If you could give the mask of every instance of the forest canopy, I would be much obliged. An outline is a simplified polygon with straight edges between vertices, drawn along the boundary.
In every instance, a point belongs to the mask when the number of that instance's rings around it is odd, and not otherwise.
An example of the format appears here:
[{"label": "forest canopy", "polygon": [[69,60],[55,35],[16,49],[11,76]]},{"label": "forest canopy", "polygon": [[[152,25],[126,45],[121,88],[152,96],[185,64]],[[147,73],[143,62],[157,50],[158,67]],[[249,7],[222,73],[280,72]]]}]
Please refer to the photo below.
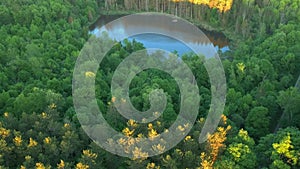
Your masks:
[{"label": "forest canopy", "polygon": [[[300,13],[299,0],[212,0],[202,1],[182,0],[178,1],[156,0],[63,0],[17,0],[1,0],[0,5],[0,152],[0,168],[35,168],[39,169],[52,168],[96,169],[101,168],[145,168],[149,169],[168,168],[232,169],[245,168],[295,169],[300,168],[300,90],[296,83],[300,74]],[[183,55],[182,59],[190,68],[195,75],[201,99],[197,120],[188,134],[178,145],[163,154],[152,157],[144,157],[143,150],[135,149],[136,157],[143,157],[133,159],[117,156],[101,148],[90,139],[83,130],[74,109],[72,94],[72,79],[75,63],[83,46],[92,35],[89,32],[89,26],[96,21],[99,16],[136,13],[145,11],[169,13],[187,19],[199,27],[224,33],[230,40],[230,51],[220,54],[227,81],[227,92],[225,109],[217,130],[209,135],[207,142],[199,145],[198,138],[208,113],[211,99],[211,90],[208,75],[203,64],[204,59],[190,53]],[[104,112],[103,116],[114,129],[126,135],[138,138],[153,137],[168,129],[178,115],[180,99],[180,92],[174,79],[166,73],[155,70],[143,71],[134,78],[130,85],[130,100],[120,100],[129,101],[139,110],[146,110],[151,106],[148,99],[151,89],[163,89],[167,94],[167,105],[162,117],[150,124],[140,124],[133,120],[122,117],[113,105],[117,98],[110,93],[112,75],[117,66],[130,54],[145,48],[141,43],[134,41],[125,41],[125,43],[117,42],[104,59],[97,73],[85,72],[86,78],[95,77],[96,83],[97,106]],[[131,146],[129,136],[127,140],[119,140],[125,146]],[[154,149],[162,152],[165,147],[157,145]],[[181,126],[177,130],[184,130],[186,126]]]}]

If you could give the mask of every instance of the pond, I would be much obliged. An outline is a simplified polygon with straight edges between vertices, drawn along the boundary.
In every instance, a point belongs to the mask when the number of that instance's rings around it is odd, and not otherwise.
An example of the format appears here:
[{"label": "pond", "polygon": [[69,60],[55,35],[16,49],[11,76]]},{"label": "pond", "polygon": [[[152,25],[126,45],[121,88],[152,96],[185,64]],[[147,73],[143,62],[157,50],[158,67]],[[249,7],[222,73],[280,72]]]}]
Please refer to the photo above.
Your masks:
[{"label": "pond", "polygon": [[[148,34],[142,34],[131,36],[129,36],[128,40],[132,40],[134,39],[139,42],[143,43],[146,48],[157,48],[165,50],[172,52],[176,51],[179,55],[183,55],[184,53],[191,52],[191,49],[181,42],[171,37],[160,34],[146,33]],[[128,23],[120,22],[117,27],[111,27],[107,24],[112,21],[124,16],[126,15],[102,15],[95,23],[90,26],[90,31],[93,35],[103,31],[99,29],[104,29],[115,37],[120,33],[126,34],[127,29],[131,29],[130,31],[138,30],[144,28],[140,23],[146,21],[140,21],[136,20],[135,22]],[[206,40],[201,44],[203,47],[213,45],[216,50],[221,52],[225,52],[229,50],[229,41],[224,34],[219,32],[209,31],[201,29],[201,30],[206,36]],[[160,29],[163,31],[168,31],[173,28],[169,24],[164,21],[160,21],[158,22],[153,22],[152,26]],[[191,39],[191,43],[195,43],[194,37],[188,37]],[[179,33],[184,34],[184,29]],[[176,22],[175,18],[172,22]]]}]

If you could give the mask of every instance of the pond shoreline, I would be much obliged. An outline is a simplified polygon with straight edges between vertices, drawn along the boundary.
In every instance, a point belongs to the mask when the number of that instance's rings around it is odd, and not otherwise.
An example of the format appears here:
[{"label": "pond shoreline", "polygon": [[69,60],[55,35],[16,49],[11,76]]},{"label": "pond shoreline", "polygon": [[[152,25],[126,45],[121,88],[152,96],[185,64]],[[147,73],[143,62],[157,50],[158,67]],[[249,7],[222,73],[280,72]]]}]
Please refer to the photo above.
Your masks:
[{"label": "pond shoreline", "polygon": [[[211,26],[207,26],[203,28],[203,26],[199,26],[199,24],[193,24],[196,26],[201,30],[214,45],[214,46],[218,48],[215,49],[222,51],[222,53],[231,50],[230,45],[231,47],[230,43],[232,42],[222,31],[218,31],[214,29],[213,30]],[[89,29],[91,31],[95,30],[95,29],[99,28],[103,25],[105,25],[110,22],[114,20],[122,17],[128,15],[132,14],[132,12],[127,12],[119,12],[118,13],[112,12],[102,12],[98,18],[92,23],[90,24]],[[193,23],[193,22],[186,20],[189,22]]]},{"label": "pond shoreline", "polygon": [[[244,40],[243,38],[227,28],[217,28],[204,21],[197,21],[194,19],[189,18],[185,18],[181,17],[181,18],[190,22],[199,28],[199,29],[208,31],[212,32],[221,33],[230,41],[229,46],[231,50],[234,48],[234,44],[236,44],[239,42]],[[130,11],[132,10],[124,11],[106,10],[102,10],[95,18],[91,23],[90,21],[90,25],[94,25],[97,21],[102,15],[114,15],[123,16],[140,13],[142,13],[145,11]],[[166,14],[168,14],[167,12]]]}]

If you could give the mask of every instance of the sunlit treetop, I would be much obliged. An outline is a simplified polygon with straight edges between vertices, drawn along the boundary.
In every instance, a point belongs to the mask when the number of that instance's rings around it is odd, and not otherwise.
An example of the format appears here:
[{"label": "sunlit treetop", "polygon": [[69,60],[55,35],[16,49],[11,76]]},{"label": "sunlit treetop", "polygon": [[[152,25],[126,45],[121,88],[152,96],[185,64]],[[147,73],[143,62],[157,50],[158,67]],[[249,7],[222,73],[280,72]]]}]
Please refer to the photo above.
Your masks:
[{"label": "sunlit treetop", "polygon": [[216,8],[221,12],[226,12],[230,10],[232,6],[233,0],[172,0],[175,2],[185,2],[187,1],[194,4],[201,5],[207,5],[211,8]]}]

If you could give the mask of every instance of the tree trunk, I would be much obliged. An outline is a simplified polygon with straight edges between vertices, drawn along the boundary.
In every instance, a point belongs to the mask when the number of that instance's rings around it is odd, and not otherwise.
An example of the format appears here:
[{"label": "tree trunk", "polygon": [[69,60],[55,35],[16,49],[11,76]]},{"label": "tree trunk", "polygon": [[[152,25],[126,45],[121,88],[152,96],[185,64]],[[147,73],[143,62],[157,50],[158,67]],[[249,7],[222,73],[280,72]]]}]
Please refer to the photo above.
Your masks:
[{"label": "tree trunk", "polygon": [[148,7],[148,1],[150,0],[145,0],[145,9],[148,13],[149,8]]}]

